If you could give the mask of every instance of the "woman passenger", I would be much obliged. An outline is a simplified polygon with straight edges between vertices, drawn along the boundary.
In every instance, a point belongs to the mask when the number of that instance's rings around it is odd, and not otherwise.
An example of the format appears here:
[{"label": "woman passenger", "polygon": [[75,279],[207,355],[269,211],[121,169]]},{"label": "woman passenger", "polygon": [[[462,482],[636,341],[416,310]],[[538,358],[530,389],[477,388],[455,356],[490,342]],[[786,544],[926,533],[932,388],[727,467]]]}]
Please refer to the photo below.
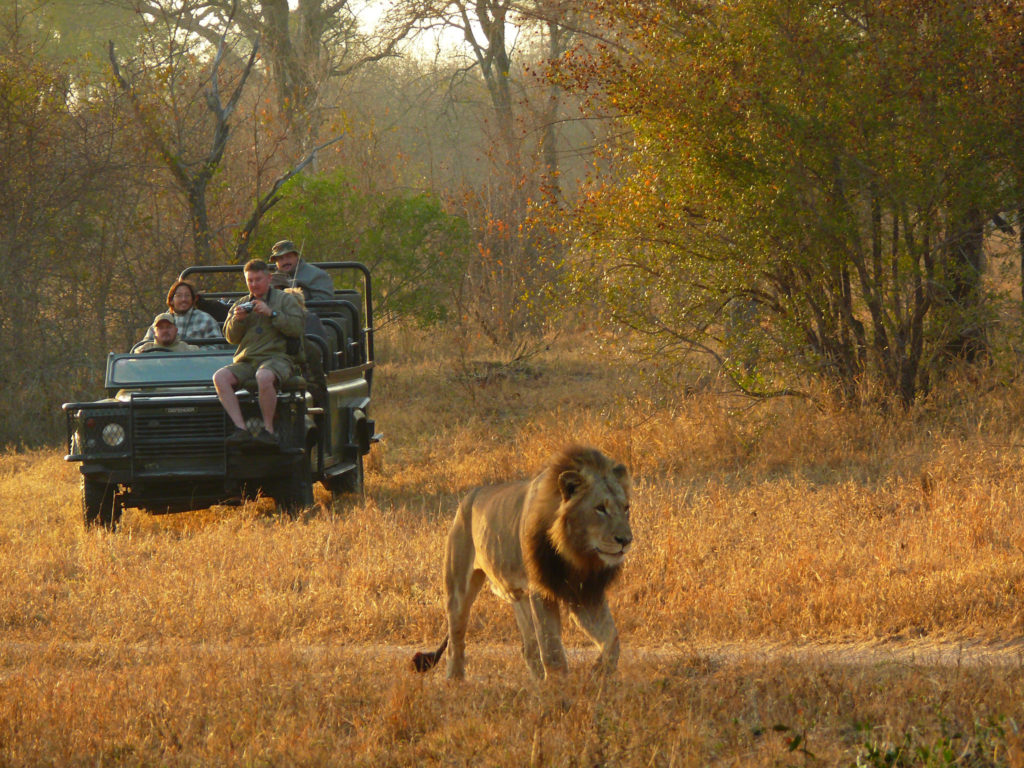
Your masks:
[{"label": "woman passenger", "polygon": [[[209,314],[199,309],[195,305],[199,295],[194,285],[189,281],[179,279],[172,284],[167,295],[167,305],[178,329],[178,338],[187,341],[197,339],[222,338],[221,325]],[[152,340],[155,334],[151,326],[143,340]]]}]

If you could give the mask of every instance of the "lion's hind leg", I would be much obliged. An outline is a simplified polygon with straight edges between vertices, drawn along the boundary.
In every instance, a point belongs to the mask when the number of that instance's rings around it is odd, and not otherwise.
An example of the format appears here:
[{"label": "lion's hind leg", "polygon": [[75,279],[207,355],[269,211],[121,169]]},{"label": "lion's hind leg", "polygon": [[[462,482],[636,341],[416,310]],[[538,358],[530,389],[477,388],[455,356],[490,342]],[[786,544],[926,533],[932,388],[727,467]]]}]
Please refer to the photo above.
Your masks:
[{"label": "lion's hind leg", "polygon": [[470,610],[475,599],[486,579],[485,573],[477,567],[475,546],[472,533],[473,523],[473,506],[476,491],[466,496],[460,504],[447,539],[445,560],[444,579],[447,603],[448,635],[449,640],[447,674],[449,679],[460,679],[464,677],[465,657],[465,640]]},{"label": "lion's hind leg", "polygon": [[464,580],[455,579],[449,584],[448,607],[448,617],[450,646],[448,659],[447,678],[452,679],[463,679],[465,674],[465,641],[470,610],[475,599],[486,580],[486,574],[481,570],[473,569]]},{"label": "lion's hind leg", "polygon": [[540,650],[529,597],[524,595],[512,602],[515,617],[523,640],[522,654],[534,678],[544,679],[544,668],[541,658]]}]

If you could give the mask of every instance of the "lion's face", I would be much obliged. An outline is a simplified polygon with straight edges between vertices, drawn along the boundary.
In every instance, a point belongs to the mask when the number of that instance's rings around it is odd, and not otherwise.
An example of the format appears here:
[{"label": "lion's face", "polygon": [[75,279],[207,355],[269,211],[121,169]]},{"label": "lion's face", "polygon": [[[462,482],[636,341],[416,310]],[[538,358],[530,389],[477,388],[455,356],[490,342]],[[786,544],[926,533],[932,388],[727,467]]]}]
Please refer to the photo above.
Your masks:
[{"label": "lion's face", "polygon": [[558,477],[562,498],[557,518],[551,533],[552,542],[559,553],[581,571],[592,572],[621,565],[634,540],[629,520],[630,486],[627,469],[619,463],[606,472],[567,470]]}]

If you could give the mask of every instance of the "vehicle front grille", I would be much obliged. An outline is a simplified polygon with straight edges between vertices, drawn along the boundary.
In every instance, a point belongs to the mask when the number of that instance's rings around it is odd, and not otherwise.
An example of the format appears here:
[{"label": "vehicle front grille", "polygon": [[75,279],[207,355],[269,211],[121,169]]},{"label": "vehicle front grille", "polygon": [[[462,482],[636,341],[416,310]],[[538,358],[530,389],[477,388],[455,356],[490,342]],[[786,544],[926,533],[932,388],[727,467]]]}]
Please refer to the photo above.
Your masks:
[{"label": "vehicle front grille", "polygon": [[136,407],[132,424],[132,434],[136,475],[142,475],[175,472],[207,472],[215,474],[223,471],[224,455],[225,413],[218,405],[213,407]]}]

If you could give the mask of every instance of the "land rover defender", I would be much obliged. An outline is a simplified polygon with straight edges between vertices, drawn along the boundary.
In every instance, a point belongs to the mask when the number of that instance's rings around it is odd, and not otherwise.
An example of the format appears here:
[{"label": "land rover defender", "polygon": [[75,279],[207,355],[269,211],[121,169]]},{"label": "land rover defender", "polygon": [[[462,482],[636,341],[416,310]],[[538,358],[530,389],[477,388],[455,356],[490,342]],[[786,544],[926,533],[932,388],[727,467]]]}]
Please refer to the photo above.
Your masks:
[{"label": "land rover defender", "polygon": [[[67,461],[80,462],[83,514],[86,525],[116,528],[124,508],[131,507],[156,514],[205,508],[214,504],[233,504],[260,494],[272,497],[281,511],[292,514],[313,504],[313,482],[321,482],[334,494],[363,493],[363,458],[379,438],[369,411],[374,367],[372,280],[367,266],[356,262],[323,262],[315,264],[330,274],[336,286],[333,300],[308,301],[305,308],[320,318],[321,332],[305,334],[304,346],[323,366],[310,366],[280,387],[275,423],[279,447],[246,444],[238,447],[224,443],[234,427],[221,405],[212,382],[213,372],[232,361],[234,348],[223,339],[185,340],[199,348],[188,352],[136,351],[109,354],[106,364],[104,398],[63,404],[67,422]],[[232,302],[243,296],[241,265],[187,267],[180,278],[202,282],[200,307],[222,322]],[[262,425],[254,384],[244,385],[238,394],[246,422],[254,433]]]}]

